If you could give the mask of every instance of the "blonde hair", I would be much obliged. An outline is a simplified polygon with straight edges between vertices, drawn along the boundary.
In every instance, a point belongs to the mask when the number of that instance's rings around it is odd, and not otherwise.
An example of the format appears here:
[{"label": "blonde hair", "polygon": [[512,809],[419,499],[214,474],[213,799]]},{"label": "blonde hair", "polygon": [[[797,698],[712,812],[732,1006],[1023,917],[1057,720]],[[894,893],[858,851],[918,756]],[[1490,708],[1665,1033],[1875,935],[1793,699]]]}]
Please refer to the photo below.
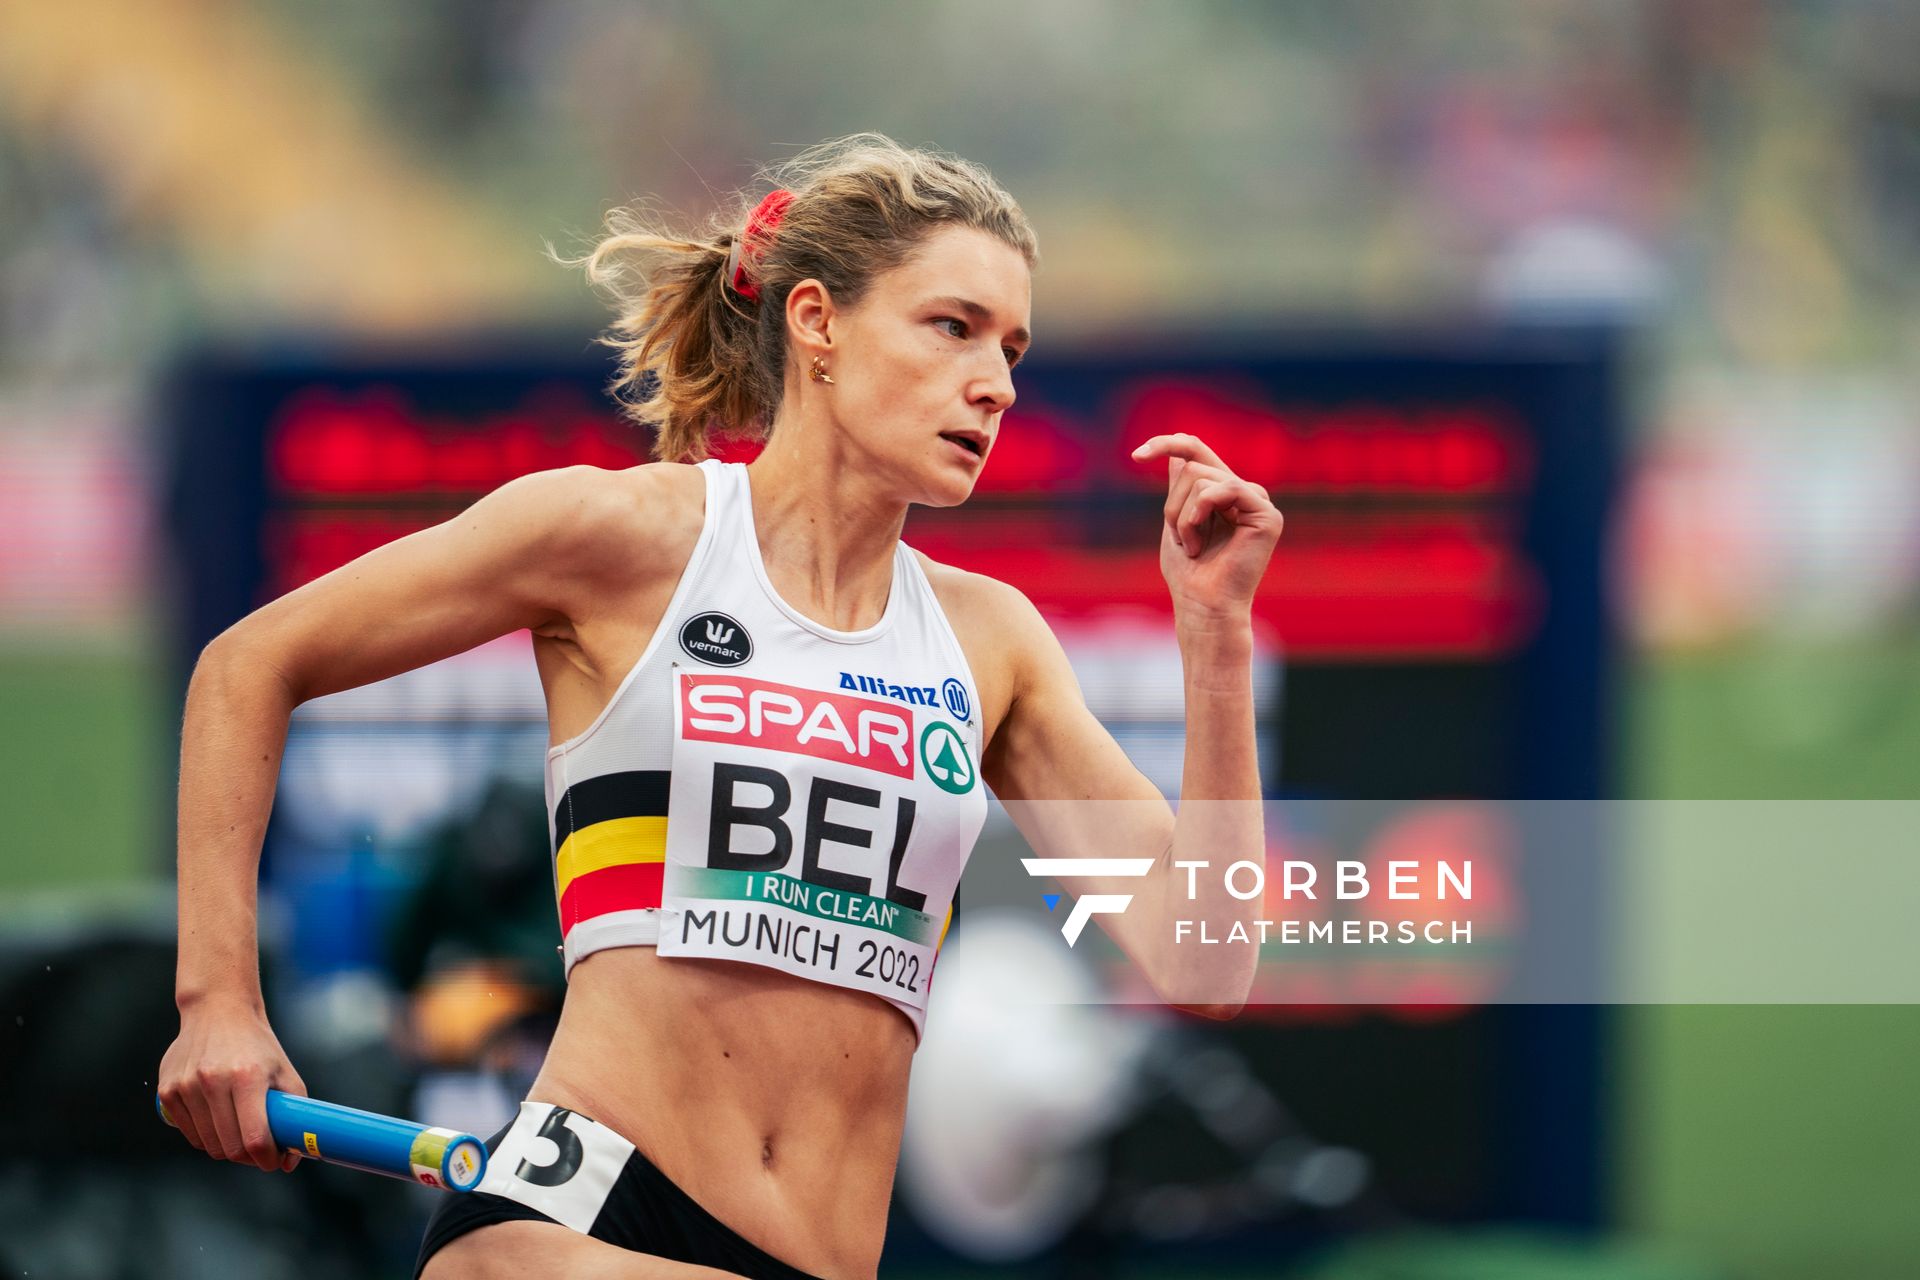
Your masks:
[{"label": "blonde hair", "polygon": [[1031,271],[1038,259],[1037,240],[1021,208],[982,167],[944,152],[904,147],[883,135],[866,131],[816,145],[758,177],[794,194],[776,232],[748,268],[760,294],[757,303],[740,295],[725,277],[730,252],[758,198],[735,192],[729,206],[711,216],[703,234],[681,236],[664,229],[644,205],[614,208],[605,218],[607,234],[587,254],[571,259],[548,253],[563,265],[584,268],[587,279],[614,303],[615,320],[598,341],[618,351],[618,372],[607,388],[626,418],[659,431],[652,451],[656,460],[697,461],[708,456],[708,433],[764,440],[783,394],[787,348],[784,304],[793,286],[808,278],[820,280],[840,307],[856,308],[876,277],[903,264],[935,227],[948,223],[986,231],[1021,253]]}]

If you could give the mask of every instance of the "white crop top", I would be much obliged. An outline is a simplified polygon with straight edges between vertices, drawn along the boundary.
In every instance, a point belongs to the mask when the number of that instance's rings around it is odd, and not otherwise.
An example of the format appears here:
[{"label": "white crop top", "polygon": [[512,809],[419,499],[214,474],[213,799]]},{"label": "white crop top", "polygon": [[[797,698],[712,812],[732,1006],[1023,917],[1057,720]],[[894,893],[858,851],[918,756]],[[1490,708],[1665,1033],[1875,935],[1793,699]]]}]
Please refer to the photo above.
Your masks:
[{"label": "white crop top", "polygon": [[989,808],[978,770],[981,742],[978,692],[964,654],[912,549],[896,543],[892,584],[882,618],[858,633],[831,630],[802,615],[775,594],[758,549],[746,465],[705,460],[706,502],[701,534],[655,634],[608,704],[585,731],[547,753],[545,777],[565,970],[600,948],[653,944],[662,956],[724,957],[878,995],[905,1012],[920,1036],[932,972],[962,871]]}]

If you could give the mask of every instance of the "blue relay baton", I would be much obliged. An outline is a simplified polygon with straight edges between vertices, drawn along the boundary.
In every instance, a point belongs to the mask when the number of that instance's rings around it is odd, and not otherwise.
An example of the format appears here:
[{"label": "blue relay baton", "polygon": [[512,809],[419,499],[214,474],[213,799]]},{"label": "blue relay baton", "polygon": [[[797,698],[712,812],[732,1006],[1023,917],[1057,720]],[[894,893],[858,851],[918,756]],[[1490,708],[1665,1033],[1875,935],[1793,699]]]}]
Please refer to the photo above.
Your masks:
[{"label": "blue relay baton", "polygon": [[[325,1162],[459,1192],[471,1191],[483,1178],[489,1157],[484,1144],[473,1135],[446,1128],[430,1126],[270,1089],[266,1094],[266,1113],[272,1138],[282,1148]],[[156,1093],[156,1110],[167,1124],[174,1124]]]}]

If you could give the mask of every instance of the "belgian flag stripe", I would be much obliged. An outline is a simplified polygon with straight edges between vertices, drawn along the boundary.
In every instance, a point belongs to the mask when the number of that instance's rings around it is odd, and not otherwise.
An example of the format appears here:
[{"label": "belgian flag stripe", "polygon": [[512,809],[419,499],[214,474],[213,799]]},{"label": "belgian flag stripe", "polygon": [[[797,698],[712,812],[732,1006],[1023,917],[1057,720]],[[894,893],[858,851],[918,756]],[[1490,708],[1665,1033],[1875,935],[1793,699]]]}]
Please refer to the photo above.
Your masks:
[{"label": "belgian flag stripe", "polygon": [[561,932],[563,936],[581,921],[615,911],[660,907],[664,867],[662,861],[615,865],[581,875],[566,888],[560,899]]},{"label": "belgian flag stripe", "polygon": [[556,804],[554,816],[555,841],[563,845],[571,834],[595,824],[615,819],[641,817],[667,817],[670,770],[636,770],[610,773],[580,781],[570,786]]},{"label": "belgian flag stripe", "polygon": [[667,819],[662,816],[613,819],[594,824],[574,833],[563,842],[555,861],[556,891],[563,895],[570,884],[579,877],[617,865],[664,861]]}]

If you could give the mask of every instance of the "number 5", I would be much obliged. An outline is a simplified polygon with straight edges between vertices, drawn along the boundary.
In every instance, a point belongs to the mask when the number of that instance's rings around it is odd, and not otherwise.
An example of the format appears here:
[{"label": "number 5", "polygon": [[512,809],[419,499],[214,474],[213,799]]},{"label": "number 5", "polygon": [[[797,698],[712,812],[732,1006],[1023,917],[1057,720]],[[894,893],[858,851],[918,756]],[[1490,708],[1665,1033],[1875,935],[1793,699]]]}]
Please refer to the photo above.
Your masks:
[{"label": "number 5", "polygon": [[572,1113],[565,1108],[555,1107],[538,1131],[537,1136],[551,1140],[559,1150],[556,1160],[548,1164],[539,1164],[523,1159],[515,1171],[516,1178],[538,1186],[556,1187],[570,1180],[581,1167],[584,1153],[580,1139],[565,1122]]}]

